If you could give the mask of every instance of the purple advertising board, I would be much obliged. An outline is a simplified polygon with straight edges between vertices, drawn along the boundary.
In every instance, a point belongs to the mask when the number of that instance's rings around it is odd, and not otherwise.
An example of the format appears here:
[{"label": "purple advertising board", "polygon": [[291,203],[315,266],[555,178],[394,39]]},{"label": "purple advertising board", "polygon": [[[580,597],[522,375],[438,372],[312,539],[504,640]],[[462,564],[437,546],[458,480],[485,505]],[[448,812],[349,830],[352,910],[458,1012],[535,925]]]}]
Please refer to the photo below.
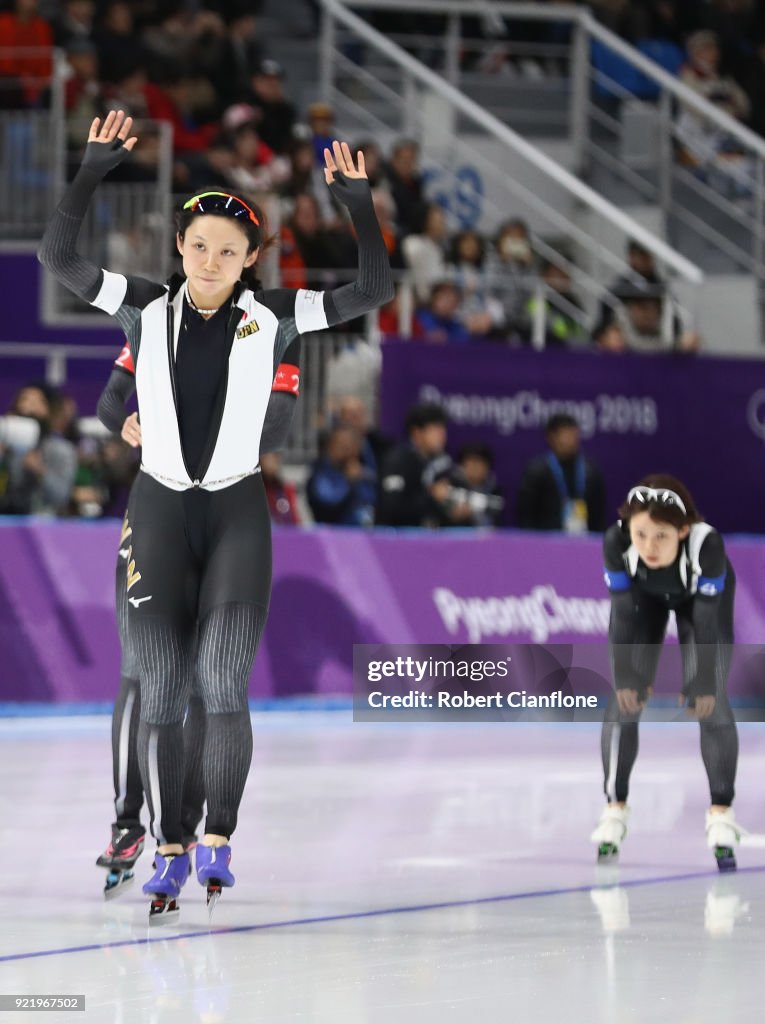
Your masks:
[{"label": "purple advertising board", "polygon": [[[274,528],[274,587],[269,620],[250,686],[253,698],[352,693],[353,644],[604,644],[610,603],[603,583],[600,539],[510,532],[485,533],[454,531],[438,533]],[[117,521],[93,523],[0,519],[0,701],[103,701],[113,699],[119,683],[119,652],[114,613],[114,583],[119,534]],[[731,538],[726,543],[737,573],[736,640],[743,644],[760,644],[765,636],[765,541]]]},{"label": "purple advertising board", "polygon": [[528,461],[545,450],[544,425],[554,412],[570,412],[580,424],[584,450],[600,467],[606,480],[609,514],[614,514],[630,487],[647,473],[668,472],[681,478],[691,490],[705,518],[724,532],[765,533],[765,365],[762,361],[681,356],[658,356],[518,350],[481,342],[459,347],[389,340],[384,346],[381,391],[381,427],[393,437],[402,437],[407,408],[421,400],[441,403],[449,416],[449,450],[453,455],[464,442],[486,440],[495,451],[497,476],[507,498],[508,522],[511,526],[520,476]]}]

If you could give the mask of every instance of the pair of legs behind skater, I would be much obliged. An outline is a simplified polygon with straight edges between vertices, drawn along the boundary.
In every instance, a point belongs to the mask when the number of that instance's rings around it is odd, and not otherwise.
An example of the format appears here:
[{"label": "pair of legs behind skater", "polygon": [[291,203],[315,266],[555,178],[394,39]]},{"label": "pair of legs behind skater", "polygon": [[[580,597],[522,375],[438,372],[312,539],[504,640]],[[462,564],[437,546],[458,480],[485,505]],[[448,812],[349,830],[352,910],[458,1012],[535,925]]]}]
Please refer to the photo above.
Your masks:
[{"label": "pair of legs behind skater", "polygon": [[[137,755],[137,745],[141,706],[139,672],[128,630],[127,563],[129,528],[127,518],[123,526],[120,551],[116,571],[116,606],[121,655],[121,680],[112,718],[112,745],[115,818],[110,841],[95,863],[108,871],[103,895],[108,899],[122,893],[134,880],[134,866],[143,851],[146,830],[141,823],[144,792]],[[192,671],[191,692],[184,722],[184,761],[185,769],[182,805],[183,848],[187,853],[197,846],[197,829],[203,817],[205,798],[202,764],[206,726],[205,710],[198,684]]]},{"label": "pair of legs behind skater", "polygon": [[[247,693],[250,672],[265,621],[271,575],[270,528],[261,479],[250,479],[220,495],[170,493],[142,474],[137,483],[152,521],[164,520],[165,530],[148,534],[148,546],[137,544],[132,522],[123,529],[122,552],[128,560],[126,588],[124,570],[118,566],[118,616],[125,660],[122,677],[140,676],[141,688],[124,684],[113,722],[116,808],[115,837],[101,863],[118,871],[130,868],[139,854],[144,836],[138,818],[143,791],[147,796],[153,832],[159,843],[154,876],[144,887],[157,914],[175,910],[175,901],[190,872],[188,849],[207,795],[208,812],[204,835],[196,850],[197,877],[208,889],[208,898],[235,881],[229,869],[229,844],[251,759],[252,740]],[[195,548],[208,555],[203,573],[198,575]],[[196,678],[196,692],[191,696],[189,680]],[[147,602],[155,614],[144,614]],[[253,535],[252,522],[261,528]]]}]

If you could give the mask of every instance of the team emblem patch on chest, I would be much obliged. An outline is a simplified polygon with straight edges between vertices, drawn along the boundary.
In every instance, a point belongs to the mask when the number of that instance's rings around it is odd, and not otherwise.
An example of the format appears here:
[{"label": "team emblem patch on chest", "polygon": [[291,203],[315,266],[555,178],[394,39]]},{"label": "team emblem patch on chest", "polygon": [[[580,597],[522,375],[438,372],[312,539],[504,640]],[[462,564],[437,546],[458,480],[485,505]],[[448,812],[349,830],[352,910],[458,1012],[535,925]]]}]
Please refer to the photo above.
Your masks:
[{"label": "team emblem patch on chest", "polygon": [[253,320],[237,329],[236,335],[237,339],[242,339],[251,335],[259,331],[259,326],[256,321]]}]

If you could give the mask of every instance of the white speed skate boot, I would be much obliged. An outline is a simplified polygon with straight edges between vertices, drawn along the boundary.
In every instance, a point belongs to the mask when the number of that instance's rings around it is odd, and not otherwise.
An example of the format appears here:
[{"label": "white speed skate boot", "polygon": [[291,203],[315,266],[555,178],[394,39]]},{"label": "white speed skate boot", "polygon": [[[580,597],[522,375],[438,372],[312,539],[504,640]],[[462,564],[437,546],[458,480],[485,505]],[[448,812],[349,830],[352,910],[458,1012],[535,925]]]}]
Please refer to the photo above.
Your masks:
[{"label": "white speed skate boot", "polygon": [[629,807],[616,804],[608,804],[603,811],[598,825],[591,835],[591,841],[598,845],[598,863],[605,864],[612,862],[617,859],[620,847],[627,832],[627,823],[630,812]]},{"label": "white speed skate boot", "polygon": [[740,841],[742,836],[748,833],[736,822],[733,809],[729,807],[723,812],[706,811],[705,825],[707,841],[707,846],[713,850],[718,868],[721,872],[736,871],[735,847]]}]

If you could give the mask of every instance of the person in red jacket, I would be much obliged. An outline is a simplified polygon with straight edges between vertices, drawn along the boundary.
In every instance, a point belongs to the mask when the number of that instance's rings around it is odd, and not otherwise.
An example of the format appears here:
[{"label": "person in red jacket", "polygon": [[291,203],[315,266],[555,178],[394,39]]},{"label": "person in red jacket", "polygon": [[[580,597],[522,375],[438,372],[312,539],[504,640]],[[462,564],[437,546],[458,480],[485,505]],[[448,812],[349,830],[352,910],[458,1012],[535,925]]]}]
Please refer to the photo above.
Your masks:
[{"label": "person in red jacket", "polygon": [[[48,22],[38,14],[38,0],[15,0],[13,11],[0,14],[0,77],[13,79],[17,81],[24,102],[31,106],[35,103],[40,93],[50,80],[52,69],[53,32]],[[9,83],[0,83],[0,106],[4,105],[2,97]],[[7,94],[8,105],[12,107],[11,98],[17,90],[12,87]]]}]

